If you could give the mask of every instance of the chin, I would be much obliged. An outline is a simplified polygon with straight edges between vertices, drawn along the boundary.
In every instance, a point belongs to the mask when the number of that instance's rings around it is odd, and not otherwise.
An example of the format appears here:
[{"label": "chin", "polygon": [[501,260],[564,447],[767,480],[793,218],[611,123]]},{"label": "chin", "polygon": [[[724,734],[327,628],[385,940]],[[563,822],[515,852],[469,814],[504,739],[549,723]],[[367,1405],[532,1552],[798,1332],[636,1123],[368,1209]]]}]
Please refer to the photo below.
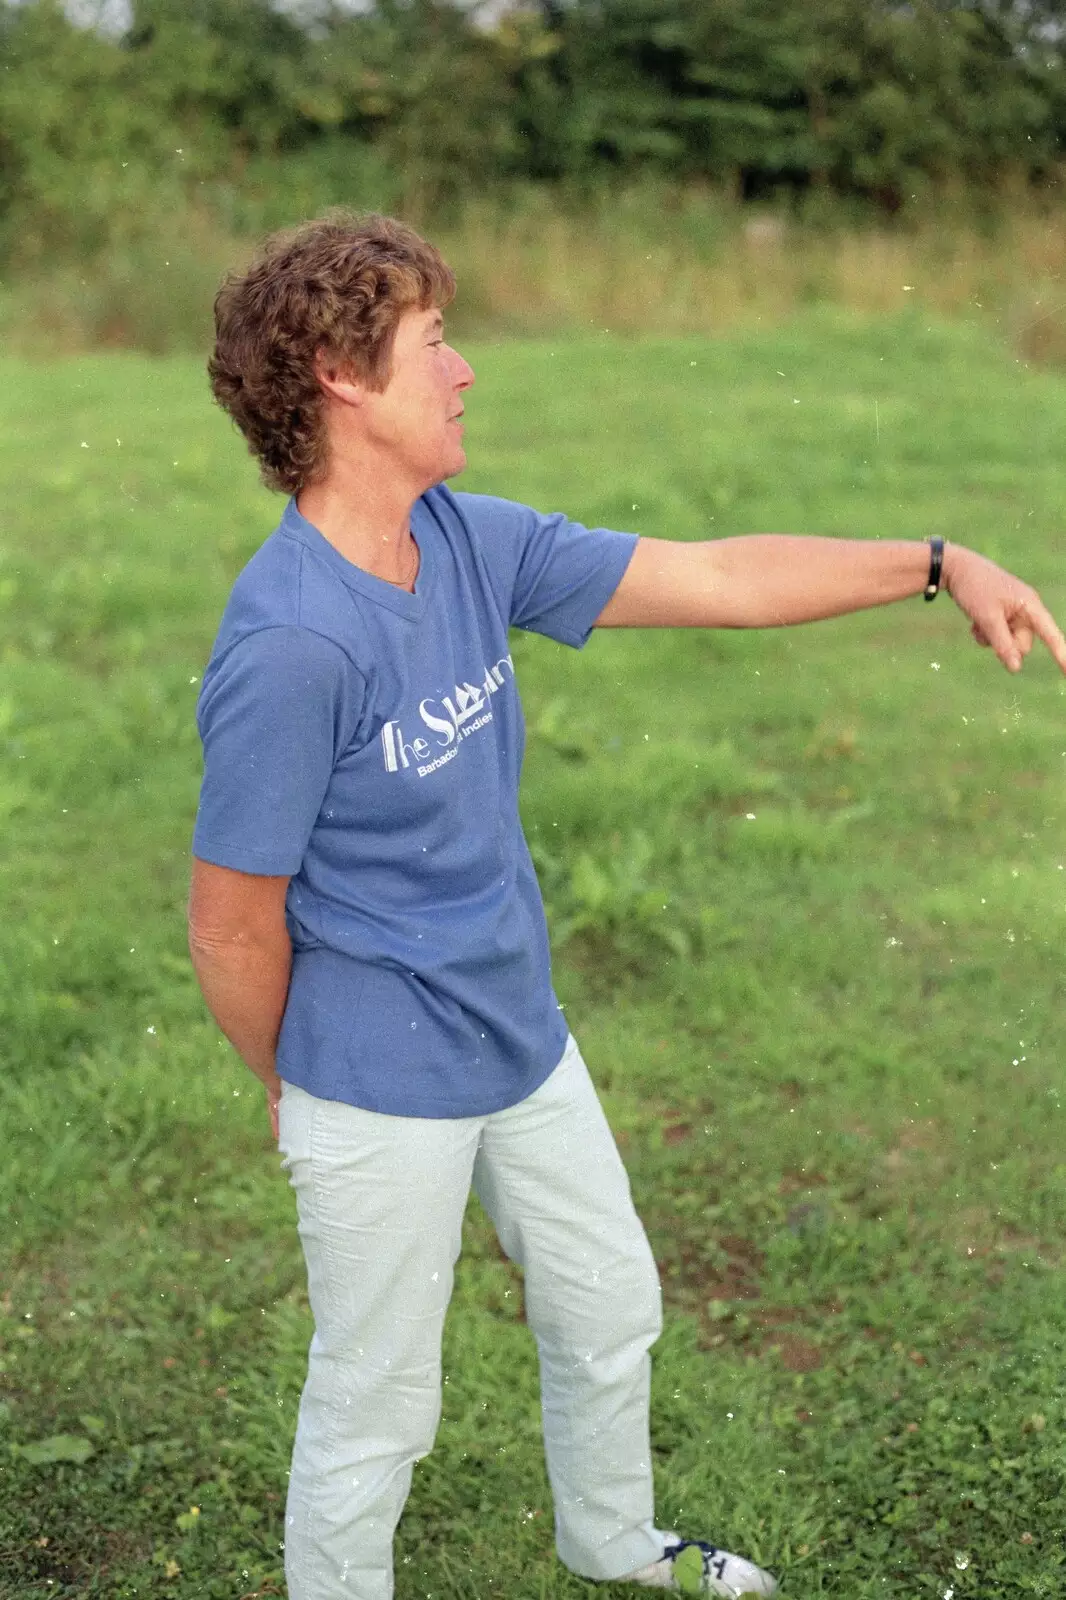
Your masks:
[{"label": "chin", "polygon": [[424,481],[427,488],[441,483],[460,474],[467,467],[467,455],[462,445],[449,440],[447,446],[439,451],[435,462],[431,467],[428,462]]}]

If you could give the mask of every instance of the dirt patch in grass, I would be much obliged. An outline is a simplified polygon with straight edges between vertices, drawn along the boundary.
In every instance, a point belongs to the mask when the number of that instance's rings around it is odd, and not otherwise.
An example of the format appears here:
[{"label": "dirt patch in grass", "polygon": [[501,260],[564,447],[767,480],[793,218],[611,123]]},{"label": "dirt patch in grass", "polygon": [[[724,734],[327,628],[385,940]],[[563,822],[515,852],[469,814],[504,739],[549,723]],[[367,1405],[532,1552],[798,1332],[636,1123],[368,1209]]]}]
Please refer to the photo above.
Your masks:
[{"label": "dirt patch in grass", "polygon": [[916,1153],[926,1153],[939,1149],[943,1143],[943,1132],[936,1120],[931,1118],[905,1122],[900,1130],[895,1143],[885,1154],[885,1164],[890,1170],[897,1171],[905,1165],[908,1158]]},{"label": "dirt patch in grass", "polygon": [[692,1136],[693,1130],[692,1123],[685,1121],[678,1121],[665,1124],[662,1129],[662,1137],[664,1145],[674,1146],[684,1143]]},{"label": "dirt patch in grass", "polygon": [[798,1373],[808,1372],[817,1370],[824,1364],[825,1358],[824,1352],[816,1345],[794,1334],[788,1334],[783,1337],[777,1337],[766,1349],[766,1353],[776,1355],[787,1370]]},{"label": "dirt patch in grass", "polygon": [[701,1341],[706,1348],[716,1347],[735,1334],[730,1306],[757,1300],[761,1292],[762,1255],[751,1241],[740,1235],[725,1235],[709,1240],[700,1249],[683,1239],[676,1242],[676,1255],[658,1260],[666,1302],[697,1318],[701,1328]]}]

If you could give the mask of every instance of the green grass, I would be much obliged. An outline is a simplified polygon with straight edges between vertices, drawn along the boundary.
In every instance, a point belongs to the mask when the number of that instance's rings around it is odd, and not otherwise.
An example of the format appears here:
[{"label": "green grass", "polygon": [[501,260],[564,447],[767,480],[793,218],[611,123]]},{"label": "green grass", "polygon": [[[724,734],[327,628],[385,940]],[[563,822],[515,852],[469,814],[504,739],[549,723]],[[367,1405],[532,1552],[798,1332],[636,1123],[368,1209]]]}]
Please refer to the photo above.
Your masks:
[{"label": "green grass", "polygon": [[[669,1313],[655,1364],[654,1433],[661,1520],[750,1553],[782,1574],[788,1600],[1059,1595],[1066,1584],[1063,1059],[1066,693],[1046,656],[1010,679],[942,598],[803,629],[759,634],[602,634],[580,656],[528,637],[515,642],[531,731],[523,808],[557,932],[556,982],[615,1127],[664,1278]],[[271,1146],[259,1090],[204,1013],[184,952],[187,854],[199,778],[194,697],[229,583],[277,517],[193,362],[117,356],[2,369],[0,584],[0,945],[4,1259],[0,1274],[0,1597],[279,1595],[286,1463],[310,1329],[291,1199]],[[552,340],[476,347],[466,484],[649,534],[685,537],[772,530],[959,538],[1016,567],[1066,614],[1059,516],[1065,498],[1066,381],[1025,370],[976,327],[929,325],[918,315],[869,324],[813,313],[770,334],[709,341]],[[534,1349],[521,1315],[521,1285],[473,1205],[447,1333],[445,1411],[436,1451],[419,1469],[397,1544],[397,1600],[565,1600],[601,1592],[558,1566],[539,1442]]]}]

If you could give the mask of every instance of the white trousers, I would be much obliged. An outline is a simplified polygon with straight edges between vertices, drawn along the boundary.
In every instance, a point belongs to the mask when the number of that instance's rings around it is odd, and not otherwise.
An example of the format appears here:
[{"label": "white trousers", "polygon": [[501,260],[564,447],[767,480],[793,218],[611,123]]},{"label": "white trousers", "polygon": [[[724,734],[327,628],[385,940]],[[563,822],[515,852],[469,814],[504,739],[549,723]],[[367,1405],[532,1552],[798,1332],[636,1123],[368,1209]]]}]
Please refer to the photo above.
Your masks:
[{"label": "white trousers", "polygon": [[492,1220],[506,1254],[524,1269],[526,1313],[539,1353],[544,1438],[559,1557],[574,1572],[593,1579],[618,1578],[661,1557],[664,1540],[654,1527],[649,1422],[649,1348],[662,1329],[658,1272],[632,1200],[627,1176],[581,1055],[572,1037],[557,1068],[538,1090],[514,1107],[487,1116],[455,1119],[393,1117],[318,1098],[286,1083],[280,1106],[281,1150],[296,1196],[315,1329],[299,1414],[286,1513],[285,1566],[290,1600],[392,1600],[392,1538],[410,1488],[413,1463],[431,1450],[441,1411],[441,1338],[471,1183]]}]

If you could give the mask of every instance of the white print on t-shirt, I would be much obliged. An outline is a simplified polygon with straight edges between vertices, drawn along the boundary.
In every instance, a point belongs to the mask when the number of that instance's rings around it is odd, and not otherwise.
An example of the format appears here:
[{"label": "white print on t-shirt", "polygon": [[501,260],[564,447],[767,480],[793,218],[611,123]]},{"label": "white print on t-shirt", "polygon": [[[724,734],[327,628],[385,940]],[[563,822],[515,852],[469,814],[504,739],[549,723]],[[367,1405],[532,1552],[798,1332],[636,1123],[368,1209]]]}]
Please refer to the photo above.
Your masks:
[{"label": "white print on t-shirt", "polygon": [[[433,743],[421,736],[405,742],[400,722],[391,720],[386,722],[381,731],[385,769],[391,773],[415,765],[418,777],[423,777],[443,766],[457,754],[460,742],[491,722],[494,716],[487,702],[504,685],[504,667],[514,676],[513,659],[509,654],[486,669],[482,683],[456,685],[452,695],[443,696],[439,702],[427,697],[420,702],[419,712],[424,724],[436,737]],[[434,756],[434,746],[445,753]]]}]

